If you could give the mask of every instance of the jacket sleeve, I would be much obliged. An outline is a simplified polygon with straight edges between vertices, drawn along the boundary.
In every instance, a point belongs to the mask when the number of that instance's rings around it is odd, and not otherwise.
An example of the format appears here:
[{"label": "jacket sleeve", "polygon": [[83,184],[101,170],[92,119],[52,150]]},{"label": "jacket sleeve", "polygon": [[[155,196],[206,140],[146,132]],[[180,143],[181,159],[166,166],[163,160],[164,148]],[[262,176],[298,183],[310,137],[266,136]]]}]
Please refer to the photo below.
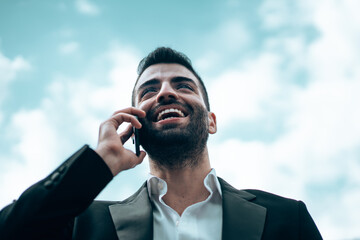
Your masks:
[{"label": "jacket sleeve", "polygon": [[74,218],[87,208],[101,191],[112,179],[112,173],[100,156],[94,151],[89,146],[85,145],[68,159],[46,178],[33,185],[22,194],[19,199],[6,207],[0,213],[0,238],[4,240],[7,239],[71,239]]},{"label": "jacket sleeve", "polygon": [[300,219],[299,224],[299,229],[300,239],[303,240],[313,239],[314,240],[322,240],[321,234],[320,233],[316,225],[308,211],[305,205],[302,201],[298,201],[299,205],[298,204],[299,216]]}]

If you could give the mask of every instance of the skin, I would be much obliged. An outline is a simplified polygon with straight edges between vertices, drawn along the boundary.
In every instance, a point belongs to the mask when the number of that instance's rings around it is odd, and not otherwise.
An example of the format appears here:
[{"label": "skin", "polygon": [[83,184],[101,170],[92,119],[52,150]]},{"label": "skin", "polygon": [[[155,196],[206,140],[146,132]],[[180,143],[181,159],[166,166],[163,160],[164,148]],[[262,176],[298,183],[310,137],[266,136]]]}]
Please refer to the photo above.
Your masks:
[{"label": "skin", "polygon": [[[122,146],[130,137],[132,133],[131,127],[133,126],[139,129],[143,126],[135,117],[143,118],[159,105],[165,106],[168,101],[171,107],[171,100],[176,99],[176,101],[194,108],[199,107],[206,108],[200,89],[198,80],[188,69],[178,64],[156,64],[147,68],[140,77],[135,87],[135,107],[132,107],[117,111],[107,120],[100,125],[98,145],[95,151],[101,156],[110,169],[114,176],[123,171],[134,167],[142,162],[146,154],[143,150],[138,158],[131,150],[128,150]],[[204,179],[211,169],[207,147],[206,146],[198,158],[198,164],[194,166],[186,166],[176,169],[168,168],[160,165],[153,159],[149,156],[150,166],[150,172],[154,175],[166,181],[168,187],[168,191],[164,197],[165,203],[174,209],[180,215],[188,206],[206,199],[209,193],[205,188],[203,182]],[[191,120],[191,114],[184,117],[178,117],[157,122],[158,121],[151,122],[153,128],[159,131],[169,131],[176,134],[188,125]],[[208,132],[212,134],[216,133],[216,117],[214,113],[208,111]],[[120,125],[126,122],[131,124],[122,132],[118,134],[116,131]]]}]

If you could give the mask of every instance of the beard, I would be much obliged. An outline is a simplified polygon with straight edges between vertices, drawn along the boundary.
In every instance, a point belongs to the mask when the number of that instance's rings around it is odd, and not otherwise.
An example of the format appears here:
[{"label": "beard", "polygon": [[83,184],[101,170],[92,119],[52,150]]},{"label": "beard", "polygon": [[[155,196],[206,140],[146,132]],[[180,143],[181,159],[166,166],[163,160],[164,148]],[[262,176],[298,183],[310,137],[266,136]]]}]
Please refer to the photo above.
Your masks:
[{"label": "beard", "polygon": [[189,113],[190,120],[186,127],[177,127],[177,124],[167,124],[160,130],[153,128],[151,117],[153,115],[149,113],[149,117],[140,120],[143,126],[139,131],[140,143],[147,153],[148,153],[149,157],[159,165],[171,169],[179,169],[188,166],[192,167],[197,165],[202,154],[205,149],[209,134],[208,131],[208,112],[203,106],[197,106],[194,108],[190,108],[182,104],[178,104],[188,109],[190,114]]}]

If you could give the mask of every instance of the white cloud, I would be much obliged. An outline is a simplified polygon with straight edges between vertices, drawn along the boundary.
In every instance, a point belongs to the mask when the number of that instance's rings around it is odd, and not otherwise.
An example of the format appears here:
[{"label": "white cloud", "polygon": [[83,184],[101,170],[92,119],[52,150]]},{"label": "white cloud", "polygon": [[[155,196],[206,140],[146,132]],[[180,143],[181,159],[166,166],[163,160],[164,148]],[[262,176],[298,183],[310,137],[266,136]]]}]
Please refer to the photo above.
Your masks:
[{"label": "white cloud", "polygon": [[216,32],[215,31],[216,37],[221,36],[223,42],[222,43],[224,48],[228,51],[235,51],[244,48],[250,42],[251,38],[248,30],[244,24],[245,23],[243,23],[237,19],[231,19],[233,20],[229,20],[220,26],[218,30]]},{"label": "white cloud", "polygon": [[78,11],[81,13],[88,15],[98,15],[100,12],[99,8],[93,3],[88,0],[76,0],[75,4]]},{"label": "white cloud", "polygon": [[211,97],[211,102],[213,110],[218,114],[218,122],[225,125],[232,121],[237,121],[241,119],[252,119],[260,117],[263,112],[262,105],[268,100],[273,98],[280,89],[278,78],[279,71],[278,66],[280,62],[279,56],[269,53],[265,53],[256,59],[247,61],[242,68],[236,69],[232,69],[224,73],[215,79],[211,80],[212,83],[209,87],[209,93]]},{"label": "white cloud", "polygon": [[[92,69],[82,78],[74,78],[57,75],[47,89],[47,95],[42,101],[40,106],[31,110],[23,110],[16,113],[11,117],[11,121],[6,128],[6,132],[3,137],[14,143],[11,150],[8,154],[0,153],[0,163],[5,163],[0,175],[0,187],[7,195],[0,198],[0,206],[4,205],[19,197],[19,194],[29,186],[44,177],[81,145],[87,143],[96,148],[98,129],[101,122],[107,119],[114,111],[130,106],[131,90],[136,78],[136,70],[138,59],[136,51],[118,45],[114,45],[103,55],[95,57],[95,66],[102,66],[105,62],[108,67],[103,75],[104,79],[94,79],[94,73],[102,69]],[[133,178],[144,174],[144,167],[133,170]],[[125,197],[122,193],[119,197]],[[138,177],[137,182],[142,179]]]},{"label": "white cloud", "polygon": [[330,81],[333,79],[337,80],[347,78],[358,75],[358,67],[360,64],[360,55],[355,53],[360,51],[358,43],[360,40],[360,36],[357,34],[360,30],[360,16],[356,13],[355,13],[353,8],[360,7],[360,2],[346,1],[343,4],[335,1],[331,1],[326,4],[320,5],[318,11],[314,13],[314,20],[315,24],[320,31],[321,36],[317,42],[310,48],[308,65],[315,78]]},{"label": "white cloud", "polygon": [[[359,237],[357,222],[360,212],[357,207],[359,199],[360,181],[359,147],[360,143],[360,110],[357,105],[360,101],[360,56],[359,36],[360,16],[355,12],[360,6],[358,1],[315,1],[297,2],[296,6],[279,5],[277,1],[266,1],[260,13],[264,15],[264,27],[278,29],[288,26],[305,26],[309,24],[318,31],[318,37],[312,41],[306,40],[306,32],[300,31],[289,34],[275,34],[266,39],[261,52],[252,60],[241,62],[236,70],[229,69],[213,79],[213,85],[209,87],[213,109],[218,116],[218,121],[222,126],[236,129],[236,120],[264,122],[267,114],[279,114],[285,130],[271,142],[245,141],[238,139],[228,139],[224,141],[215,138],[209,148],[213,163],[220,176],[227,176],[239,188],[259,188],[305,201],[325,239],[349,239]],[[297,83],[294,79],[299,71],[305,71],[304,84]],[[324,192],[316,193],[314,188]]]},{"label": "white cloud", "polygon": [[[230,139],[220,142],[213,142],[209,147],[213,166],[217,169],[219,176],[224,176],[239,188],[253,188],[262,189],[285,196],[304,200],[307,204],[314,217],[325,239],[340,239],[346,236],[350,238],[358,235],[356,223],[359,212],[355,211],[360,187],[360,166],[358,161],[359,157],[360,135],[360,110],[356,107],[360,100],[360,85],[359,76],[354,76],[353,80],[344,78],[336,80],[313,79],[312,83],[305,89],[283,89],[290,92],[285,100],[291,109],[283,118],[287,131],[272,142],[268,143],[257,141],[248,142],[237,139]],[[241,104],[235,104],[237,99],[244,100],[236,94],[236,90],[230,90],[235,92],[230,100],[228,96],[229,92],[225,91],[222,96],[212,94],[214,102],[225,102],[222,106],[217,108],[219,122],[226,119],[221,119],[221,115],[238,117],[240,119],[246,119],[246,114],[258,118],[265,110],[261,108],[262,96],[249,97],[249,105],[259,111],[255,114]],[[329,196],[323,194],[323,199],[315,198],[307,192],[309,187],[319,185],[330,187],[330,183],[345,181],[343,193],[335,194],[333,190],[326,192]],[[312,211],[317,206],[321,206],[320,201],[331,209]],[[337,208],[332,208],[333,196],[338,199]],[[230,121],[224,124],[231,124],[236,130],[236,121]],[[262,91],[262,81],[253,84],[258,84],[259,91]],[[270,96],[265,100],[270,102],[275,100]],[[250,94],[244,94],[247,96],[256,91],[249,88]],[[218,91],[224,91],[219,85]],[[338,219],[343,219],[339,226]],[[232,88],[237,85],[227,85]],[[263,65],[259,64],[259,68]]]},{"label": "white cloud", "polygon": [[[209,148],[213,165],[221,176],[225,176],[239,188],[259,188],[287,196],[305,200],[325,239],[341,239],[359,237],[356,221],[360,212],[356,210],[360,185],[360,166],[359,162],[360,128],[358,123],[360,119],[360,111],[357,106],[360,101],[360,57],[359,36],[360,17],[356,12],[360,3],[355,1],[299,2],[294,6],[280,4],[276,1],[266,1],[259,13],[264,15],[264,26],[272,30],[290,26],[300,26],[299,31],[295,31],[291,34],[274,34],[265,39],[261,52],[251,60],[240,62],[237,68],[230,68],[213,78],[208,88],[213,111],[217,114],[219,129],[227,128],[236,130],[238,121],[257,122],[264,123],[268,114],[279,114],[284,126],[284,132],[269,143],[258,141],[243,141],[239,139],[216,139],[210,142]],[[210,50],[204,62],[200,59],[200,66],[216,66],[216,61],[222,59]],[[306,39],[306,32],[300,30],[302,26],[313,26],[320,35],[312,42]],[[319,189],[324,191],[322,200],[309,191],[317,186],[323,186]],[[302,85],[294,81],[299,71],[305,72]],[[334,186],[329,185],[338,182],[344,185]]]},{"label": "white cloud", "polygon": [[[219,131],[225,128],[236,128],[239,121],[264,123],[269,115],[278,115],[285,129],[270,142],[241,140],[241,136],[221,139],[211,139],[209,146],[212,163],[218,174],[239,188],[259,188],[286,196],[304,200],[309,208],[325,239],[348,239],[359,237],[358,229],[360,176],[359,151],[360,141],[360,111],[358,107],[360,87],[359,32],[360,28],[359,1],[313,1],[309,0],[280,5],[277,1],[265,1],[259,12],[264,19],[263,25],[268,31],[262,46],[255,50],[248,61],[241,59],[230,68],[221,70],[220,74],[214,76],[208,88],[213,109],[218,116]],[[43,165],[47,168],[53,167],[45,159],[47,155],[59,162],[79,144],[86,142],[96,144],[98,125],[115,110],[130,105],[130,94],[136,74],[135,69],[139,59],[136,51],[128,50],[115,46],[102,56],[95,56],[99,61],[90,66],[90,72],[81,78],[72,78],[61,75],[57,76],[49,87],[47,96],[38,108],[14,114],[8,132],[15,133],[13,139],[16,143],[11,156],[0,155],[3,160],[11,163],[1,170],[0,188],[10,196],[1,200],[0,204],[4,204],[17,197],[24,187],[30,184],[30,179],[38,179],[51,170],[39,168]],[[245,52],[253,37],[249,29],[234,18],[220,23],[218,28],[206,36],[213,47],[197,61],[202,71],[211,69],[229,54],[238,50]],[[12,80],[25,65],[0,55],[0,63],[5,58],[8,73],[0,75]],[[298,84],[294,79],[299,70],[306,72],[304,85]],[[100,70],[92,66],[109,64],[113,67],[104,74],[95,73]],[[309,40],[303,26],[314,28],[317,36]],[[291,33],[280,29],[289,26],[293,27]],[[100,81],[93,79],[100,75],[105,78]],[[79,11],[98,12],[98,10],[81,10],[78,4]],[[319,188],[322,193],[313,193]],[[46,149],[41,153],[40,145]],[[14,182],[9,187],[8,181]],[[26,164],[22,168],[20,162]]]},{"label": "white cloud", "polygon": [[68,42],[60,45],[58,49],[60,54],[65,55],[67,55],[75,53],[77,50],[78,52],[79,47],[79,43],[75,41],[70,41],[72,42]]},{"label": "white cloud", "polygon": [[0,52],[0,102],[7,94],[7,88],[9,83],[14,80],[19,73],[19,72],[31,69],[31,67],[30,63],[21,56],[17,56],[12,60],[8,58],[5,56]]},{"label": "white cloud", "polygon": [[259,12],[263,17],[263,22],[265,27],[270,28],[275,28],[283,26],[288,20],[290,16],[290,13],[288,7],[289,3],[276,1],[265,1],[262,5]]},{"label": "white cloud", "polygon": [[6,159],[8,163],[2,171],[2,188],[6,190],[9,193],[17,195],[28,186],[29,182],[34,182],[37,180],[37,176],[45,177],[49,169],[54,168],[55,161],[49,161],[49,156],[58,156],[61,150],[56,145],[58,142],[58,135],[51,125],[47,118],[46,113],[38,109],[37,110],[27,111],[21,111],[13,115],[11,123],[6,130],[6,134],[11,136],[12,139],[18,139],[17,143],[11,148],[11,156],[0,156],[5,161]]},{"label": "white cloud", "polygon": [[308,1],[310,4],[308,6],[301,1],[284,1],[282,2],[274,0],[264,0],[259,10],[259,14],[261,15],[262,25],[265,29],[274,30],[283,27],[289,26],[298,27],[307,23],[309,23],[311,14],[314,9],[314,4]]},{"label": "white cloud", "polygon": [[229,56],[240,54],[242,50],[246,49],[251,43],[252,37],[251,33],[246,25],[240,19],[234,18],[220,23],[219,26],[212,31],[208,34],[204,35],[201,44],[204,44],[209,51],[205,52],[201,58],[197,59],[194,65],[202,72],[210,72],[214,69],[219,68],[219,63],[228,61]]}]

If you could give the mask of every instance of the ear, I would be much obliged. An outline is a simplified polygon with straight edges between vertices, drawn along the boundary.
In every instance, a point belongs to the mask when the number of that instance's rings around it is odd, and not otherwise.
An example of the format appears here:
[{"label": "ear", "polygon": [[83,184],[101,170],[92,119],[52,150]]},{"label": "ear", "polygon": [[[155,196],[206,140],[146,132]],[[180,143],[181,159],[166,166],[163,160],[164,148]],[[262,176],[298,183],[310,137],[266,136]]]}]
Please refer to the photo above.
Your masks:
[{"label": "ear", "polygon": [[209,130],[208,130],[210,134],[215,134],[217,131],[216,116],[213,112],[208,112],[209,128]]}]

